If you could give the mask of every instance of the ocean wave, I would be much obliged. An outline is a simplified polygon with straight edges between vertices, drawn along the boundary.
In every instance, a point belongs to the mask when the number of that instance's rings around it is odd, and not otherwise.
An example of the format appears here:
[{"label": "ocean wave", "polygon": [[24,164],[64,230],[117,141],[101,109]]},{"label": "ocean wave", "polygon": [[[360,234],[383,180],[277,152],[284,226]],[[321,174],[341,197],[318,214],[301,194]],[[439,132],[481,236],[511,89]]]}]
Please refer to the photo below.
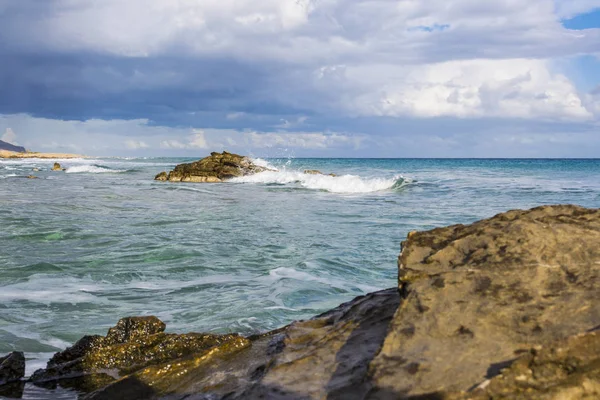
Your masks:
[{"label": "ocean wave", "polygon": [[266,160],[259,158],[251,158],[252,162],[256,165],[259,166],[273,170],[278,170],[278,169]]},{"label": "ocean wave", "polygon": [[67,168],[65,172],[68,173],[120,173],[127,172],[127,170],[123,170],[113,169],[105,167],[98,165],[79,165],[73,166]]},{"label": "ocean wave", "polygon": [[232,179],[231,182],[246,183],[279,184],[283,185],[290,184],[298,184],[303,187],[308,189],[328,191],[334,193],[370,193],[389,190],[397,190],[411,183],[411,179],[398,175],[391,178],[366,178],[355,175],[332,176],[328,175],[316,175],[306,174],[300,171],[294,171],[280,170],[278,171],[268,171],[256,174]]}]

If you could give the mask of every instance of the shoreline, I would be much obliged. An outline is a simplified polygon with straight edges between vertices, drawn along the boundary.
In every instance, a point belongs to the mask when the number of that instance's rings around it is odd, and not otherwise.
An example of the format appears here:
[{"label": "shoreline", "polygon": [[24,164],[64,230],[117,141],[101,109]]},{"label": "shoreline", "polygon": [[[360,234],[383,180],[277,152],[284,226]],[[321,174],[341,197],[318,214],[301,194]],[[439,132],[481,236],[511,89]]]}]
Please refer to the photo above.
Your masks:
[{"label": "shoreline", "polygon": [[88,156],[66,153],[52,153],[30,152],[16,152],[5,150],[0,150],[0,159],[50,159],[66,159],[85,158],[89,158]]}]

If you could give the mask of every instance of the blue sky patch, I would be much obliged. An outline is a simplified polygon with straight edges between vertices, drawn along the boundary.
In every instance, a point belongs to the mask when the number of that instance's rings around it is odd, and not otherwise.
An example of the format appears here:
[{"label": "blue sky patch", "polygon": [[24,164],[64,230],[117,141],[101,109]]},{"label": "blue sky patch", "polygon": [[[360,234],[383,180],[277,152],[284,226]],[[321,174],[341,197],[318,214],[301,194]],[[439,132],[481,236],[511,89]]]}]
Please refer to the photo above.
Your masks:
[{"label": "blue sky patch", "polygon": [[600,28],[600,7],[594,11],[579,15],[574,17],[570,19],[563,20],[562,23],[565,28],[573,30],[581,30],[595,28]]}]

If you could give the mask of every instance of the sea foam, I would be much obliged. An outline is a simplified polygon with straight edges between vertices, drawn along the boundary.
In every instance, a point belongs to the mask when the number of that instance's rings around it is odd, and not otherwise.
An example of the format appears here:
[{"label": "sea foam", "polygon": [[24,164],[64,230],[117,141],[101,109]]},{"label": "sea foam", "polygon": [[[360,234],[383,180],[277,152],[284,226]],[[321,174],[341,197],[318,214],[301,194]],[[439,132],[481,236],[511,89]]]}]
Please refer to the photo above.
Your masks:
[{"label": "sea foam", "polygon": [[412,180],[399,175],[389,178],[381,178],[377,177],[369,178],[362,177],[355,175],[348,175],[334,176],[318,174],[307,174],[302,171],[283,169],[278,169],[265,160],[259,159],[252,160],[256,164],[273,170],[251,175],[232,179],[231,182],[246,183],[278,184],[282,185],[291,184],[298,184],[302,187],[309,189],[320,190],[335,193],[370,193],[388,190],[398,189],[412,182]]},{"label": "sea foam", "polygon": [[122,170],[112,169],[105,167],[94,165],[79,165],[73,166],[67,168],[65,172],[68,173],[119,173],[126,172],[126,170]]}]

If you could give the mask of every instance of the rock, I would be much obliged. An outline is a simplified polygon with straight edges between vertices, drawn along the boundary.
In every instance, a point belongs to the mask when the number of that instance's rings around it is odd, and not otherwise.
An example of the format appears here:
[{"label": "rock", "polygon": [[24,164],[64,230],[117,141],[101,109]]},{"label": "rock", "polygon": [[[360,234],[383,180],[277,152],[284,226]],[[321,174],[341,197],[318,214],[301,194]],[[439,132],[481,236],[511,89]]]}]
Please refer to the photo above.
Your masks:
[{"label": "rock", "polygon": [[400,396],[422,396],[443,391],[464,391],[475,384],[495,375],[522,352],[533,346],[547,344],[585,331],[600,325],[600,211],[573,206],[545,206],[526,211],[514,210],[467,226],[459,225],[411,234],[403,244],[399,260],[399,286],[404,299],[391,324],[390,331],[379,354],[371,364],[372,398],[396,398]]},{"label": "rock", "polygon": [[27,178],[30,179],[38,179],[38,177],[33,175],[28,175]]},{"label": "rock", "polygon": [[65,169],[61,167],[61,165],[57,162],[56,161],[53,165],[52,169],[50,170],[55,171],[64,171]]},{"label": "rock", "polygon": [[66,387],[73,387],[88,392],[99,388],[116,379],[152,365],[194,354],[201,355],[208,351],[242,339],[237,335],[217,335],[193,333],[185,334],[164,334],[165,324],[156,317],[128,317],[120,320],[115,327],[110,328],[106,336],[85,336],[71,347],[62,352],[56,353],[48,363],[46,369],[36,371],[30,379],[37,384],[68,380]]},{"label": "rock", "polygon": [[25,358],[23,352],[13,352],[3,357],[0,357],[0,386],[10,383],[20,381],[24,377],[25,371]]},{"label": "rock", "polygon": [[[304,170],[304,174],[317,175],[324,175],[321,171],[317,170]],[[337,175],[333,173],[329,173],[331,174],[327,174],[327,176],[336,177]]]},{"label": "rock", "polygon": [[161,172],[155,176],[155,180],[162,181],[167,181],[168,179],[168,175],[165,171]]},{"label": "rock", "polygon": [[154,180],[167,180],[173,182],[205,182],[214,183],[233,178],[257,173],[266,171],[269,169],[254,164],[249,158],[235,154],[225,152],[219,153],[214,152],[208,157],[192,163],[177,165],[170,173],[163,172],[158,174]]},{"label": "rock", "polygon": [[478,400],[501,399],[530,400],[565,400],[596,399],[600,398],[600,332],[589,332],[565,339],[545,346],[541,346],[531,349],[508,368],[502,370],[501,374],[482,384],[470,393],[451,394],[447,396],[447,400]]},{"label": "rock", "polygon": [[31,170],[34,172],[39,172],[40,170],[40,169],[36,167]]},{"label": "rock", "polygon": [[368,388],[363,384],[368,371],[369,362],[377,353],[385,337],[389,323],[400,301],[399,290],[394,288],[358,298],[335,309],[307,321],[300,321],[264,335],[259,335],[216,348],[204,355],[146,368],[120,380],[92,394],[87,398],[95,400],[114,399],[117,393],[139,392],[144,395],[123,398],[139,399],[166,396],[172,399],[182,399],[196,394],[210,398],[246,399],[263,398],[273,399],[284,398],[325,398],[328,394],[334,398],[356,398],[365,394]]}]

